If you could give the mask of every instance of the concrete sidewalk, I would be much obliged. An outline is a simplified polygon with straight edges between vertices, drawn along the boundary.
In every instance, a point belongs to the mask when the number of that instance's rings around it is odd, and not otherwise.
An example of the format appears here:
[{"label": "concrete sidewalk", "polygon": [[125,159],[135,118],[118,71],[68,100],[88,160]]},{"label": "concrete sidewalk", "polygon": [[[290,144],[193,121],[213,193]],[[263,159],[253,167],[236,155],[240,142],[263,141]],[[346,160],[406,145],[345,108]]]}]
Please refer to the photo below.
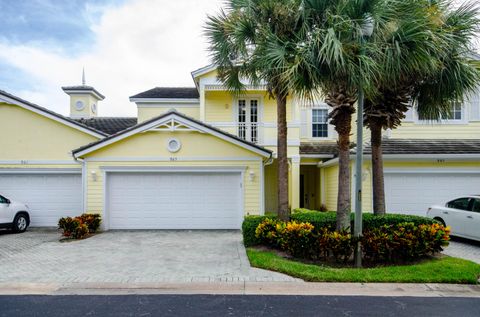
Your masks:
[{"label": "concrete sidewalk", "polygon": [[241,282],[201,283],[189,282],[191,283],[132,283],[128,284],[118,283],[69,283],[65,284],[51,283],[0,283],[0,295],[113,295],[146,294],[225,294],[248,295],[324,295],[347,296],[406,296],[429,297],[471,297],[480,298],[480,285],[440,284],[377,283],[317,283],[295,282]]}]

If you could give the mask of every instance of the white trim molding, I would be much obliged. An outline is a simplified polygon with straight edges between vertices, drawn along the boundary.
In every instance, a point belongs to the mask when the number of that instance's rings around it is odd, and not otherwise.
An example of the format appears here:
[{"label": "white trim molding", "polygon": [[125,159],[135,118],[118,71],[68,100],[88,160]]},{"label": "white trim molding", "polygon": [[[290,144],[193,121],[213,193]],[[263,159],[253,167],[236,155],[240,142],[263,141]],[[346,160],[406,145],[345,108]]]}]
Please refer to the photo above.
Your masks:
[{"label": "white trim molding", "polygon": [[453,173],[458,174],[480,174],[480,169],[476,168],[466,168],[458,167],[460,168],[448,167],[434,167],[430,168],[414,167],[407,168],[385,168],[383,173],[390,174],[399,174],[397,173],[404,174],[430,174],[434,173],[449,174]]},{"label": "white trim molding", "polygon": [[82,174],[82,169],[80,168],[25,168],[0,168],[0,174]]},{"label": "white trim molding", "polygon": [[129,101],[137,103],[138,108],[139,107],[152,107],[151,103],[158,104],[190,104],[194,105],[199,106],[200,101],[199,98],[130,98]]},{"label": "white trim molding", "polygon": [[214,157],[192,156],[178,156],[180,157],[175,156],[174,158],[172,157],[99,157],[85,158],[85,162],[162,162],[185,161],[189,162],[204,161],[208,162],[213,161],[264,161],[259,157]]},{"label": "white trim molding", "polygon": [[79,163],[72,159],[73,160],[30,160],[26,159],[28,160],[0,160],[0,164],[3,165],[80,165]]}]

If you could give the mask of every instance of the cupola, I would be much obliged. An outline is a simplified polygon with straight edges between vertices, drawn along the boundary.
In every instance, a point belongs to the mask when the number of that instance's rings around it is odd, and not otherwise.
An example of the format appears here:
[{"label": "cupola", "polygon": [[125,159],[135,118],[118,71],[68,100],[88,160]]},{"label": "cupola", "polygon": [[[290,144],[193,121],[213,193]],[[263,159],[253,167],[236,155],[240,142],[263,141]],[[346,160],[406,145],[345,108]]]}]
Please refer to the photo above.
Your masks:
[{"label": "cupola", "polygon": [[97,117],[98,109],[98,103],[105,98],[101,93],[91,86],[86,86],[85,73],[83,70],[82,75],[82,85],[74,86],[70,86],[62,87],[63,91],[70,96],[70,118],[88,118]]}]

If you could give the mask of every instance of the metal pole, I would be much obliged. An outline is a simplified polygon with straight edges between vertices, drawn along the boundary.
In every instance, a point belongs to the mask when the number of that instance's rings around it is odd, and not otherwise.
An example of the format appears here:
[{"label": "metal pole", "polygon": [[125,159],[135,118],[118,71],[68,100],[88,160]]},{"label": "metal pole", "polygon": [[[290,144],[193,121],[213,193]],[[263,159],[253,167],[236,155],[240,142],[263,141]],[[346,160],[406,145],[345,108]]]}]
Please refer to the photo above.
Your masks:
[{"label": "metal pole", "polygon": [[[358,88],[358,96],[357,119],[357,130],[356,153],[356,160],[355,165],[356,169],[355,176],[355,207],[354,230],[354,236],[357,240],[354,253],[355,267],[359,268],[362,267],[362,250],[360,240],[362,236],[362,176],[363,154],[363,118],[364,98],[364,94],[362,84],[360,84]],[[363,46],[363,37],[360,45]],[[361,53],[363,53],[363,48]]]}]

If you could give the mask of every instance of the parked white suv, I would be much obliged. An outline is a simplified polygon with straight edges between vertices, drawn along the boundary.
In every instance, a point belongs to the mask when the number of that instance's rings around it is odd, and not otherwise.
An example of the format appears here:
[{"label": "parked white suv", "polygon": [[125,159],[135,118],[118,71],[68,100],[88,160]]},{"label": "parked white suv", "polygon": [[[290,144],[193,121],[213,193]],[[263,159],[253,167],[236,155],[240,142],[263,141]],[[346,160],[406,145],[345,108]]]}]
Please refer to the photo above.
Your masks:
[{"label": "parked white suv", "polygon": [[27,205],[20,203],[12,201],[5,197],[0,195],[0,227],[5,228],[10,228],[17,232],[23,232],[26,230],[30,223],[29,209]]},{"label": "parked white suv", "polygon": [[447,202],[444,206],[435,205],[430,207],[427,212],[427,216],[441,222],[445,225],[450,226],[452,235],[480,241],[480,195],[467,195]]}]

